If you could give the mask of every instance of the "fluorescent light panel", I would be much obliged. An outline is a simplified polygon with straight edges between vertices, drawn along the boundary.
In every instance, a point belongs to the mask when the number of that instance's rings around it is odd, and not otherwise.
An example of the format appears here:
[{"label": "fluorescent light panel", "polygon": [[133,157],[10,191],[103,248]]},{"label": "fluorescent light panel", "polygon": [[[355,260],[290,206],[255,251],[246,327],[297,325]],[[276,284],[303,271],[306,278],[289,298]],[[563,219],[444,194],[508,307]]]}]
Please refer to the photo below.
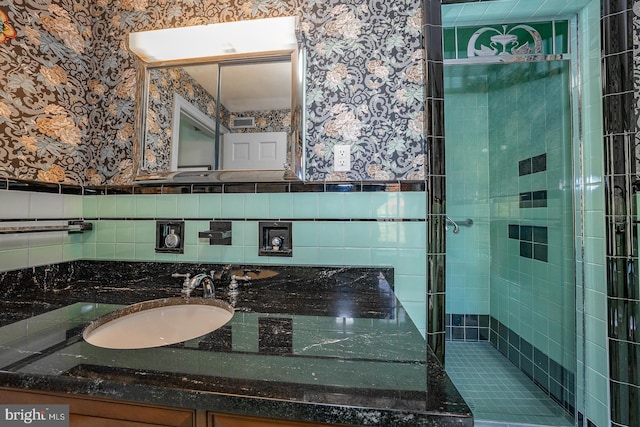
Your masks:
[{"label": "fluorescent light panel", "polygon": [[222,23],[130,33],[129,38],[129,49],[144,61],[149,63],[179,60],[183,60],[234,55],[251,54],[263,52],[290,51],[296,49],[297,43],[295,31],[295,26],[296,17],[279,17]]}]

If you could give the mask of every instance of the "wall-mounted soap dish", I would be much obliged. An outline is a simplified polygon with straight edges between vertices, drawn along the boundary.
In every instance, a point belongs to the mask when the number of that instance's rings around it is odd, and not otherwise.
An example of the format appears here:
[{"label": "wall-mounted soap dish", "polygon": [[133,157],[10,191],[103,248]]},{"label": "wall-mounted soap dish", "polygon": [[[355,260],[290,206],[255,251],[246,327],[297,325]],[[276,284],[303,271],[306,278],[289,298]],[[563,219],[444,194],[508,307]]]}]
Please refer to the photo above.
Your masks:
[{"label": "wall-mounted soap dish", "polygon": [[184,221],[156,221],[156,246],[155,251],[162,253],[184,253]]},{"label": "wall-mounted soap dish", "polygon": [[259,233],[260,239],[259,256],[279,256],[292,257],[293,244],[292,243],[291,222],[259,222]]}]

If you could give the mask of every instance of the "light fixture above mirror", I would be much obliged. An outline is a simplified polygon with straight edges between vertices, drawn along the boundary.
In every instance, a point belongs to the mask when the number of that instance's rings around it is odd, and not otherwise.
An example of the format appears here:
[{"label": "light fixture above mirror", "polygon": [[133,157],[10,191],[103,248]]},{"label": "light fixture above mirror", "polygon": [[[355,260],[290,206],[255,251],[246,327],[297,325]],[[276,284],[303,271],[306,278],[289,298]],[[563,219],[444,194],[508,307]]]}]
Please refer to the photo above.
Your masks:
[{"label": "light fixture above mirror", "polygon": [[133,33],[129,34],[129,48],[139,59],[136,131],[138,140],[135,145],[136,181],[168,181],[193,182],[301,180],[303,174],[304,72],[304,50],[298,40],[297,17],[280,17]]},{"label": "light fixture above mirror", "polygon": [[283,53],[295,51],[298,47],[296,17],[278,17],[270,18],[212,24],[129,33],[129,48],[136,56],[146,63],[153,64],[174,61],[204,60],[208,58],[215,59],[219,57],[229,59],[235,56],[243,57],[271,55],[278,52]]}]

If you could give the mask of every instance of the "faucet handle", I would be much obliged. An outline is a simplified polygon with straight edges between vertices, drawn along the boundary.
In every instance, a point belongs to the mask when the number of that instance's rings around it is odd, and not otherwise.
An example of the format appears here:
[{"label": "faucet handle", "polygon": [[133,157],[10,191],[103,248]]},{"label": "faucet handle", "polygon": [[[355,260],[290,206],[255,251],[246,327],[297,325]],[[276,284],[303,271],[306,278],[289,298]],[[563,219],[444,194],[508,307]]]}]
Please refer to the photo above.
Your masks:
[{"label": "faucet handle", "polygon": [[189,297],[191,292],[190,283],[191,274],[189,273],[182,274],[180,273],[174,273],[170,276],[177,278],[184,278],[183,284],[181,292],[184,295],[188,298]]},{"label": "faucet handle", "polygon": [[179,273],[174,273],[173,272],[172,277],[179,278],[184,278],[183,284],[183,288],[187,288],[192,274],[188,273],[183,274]]},{"label": "faucet handle", "polygon": [[230,285],[237,285],[238,280],[239,281],[243,281],[247,282],[251,280],[251,277],[245,274],[244,276],[240,276],[232,275],[231,277],[231,281]]}]

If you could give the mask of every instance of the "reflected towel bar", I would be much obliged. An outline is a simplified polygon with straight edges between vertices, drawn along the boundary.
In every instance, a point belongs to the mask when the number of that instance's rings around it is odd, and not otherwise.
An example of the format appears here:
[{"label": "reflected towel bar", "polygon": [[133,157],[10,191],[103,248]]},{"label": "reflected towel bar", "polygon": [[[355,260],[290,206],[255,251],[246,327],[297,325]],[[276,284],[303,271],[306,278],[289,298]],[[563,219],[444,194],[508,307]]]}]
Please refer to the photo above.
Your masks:
[{"label": "reflected towel bar", "polygon": [[43,225],[21,226],[14,226],[0,227],[0,234],[9,234],[30,233],[43,232],[66,231],[70,233],[81,233],[93,229],[93,224],[88,222],[72,220],[65,225],[60,224],[58,225]]}]

